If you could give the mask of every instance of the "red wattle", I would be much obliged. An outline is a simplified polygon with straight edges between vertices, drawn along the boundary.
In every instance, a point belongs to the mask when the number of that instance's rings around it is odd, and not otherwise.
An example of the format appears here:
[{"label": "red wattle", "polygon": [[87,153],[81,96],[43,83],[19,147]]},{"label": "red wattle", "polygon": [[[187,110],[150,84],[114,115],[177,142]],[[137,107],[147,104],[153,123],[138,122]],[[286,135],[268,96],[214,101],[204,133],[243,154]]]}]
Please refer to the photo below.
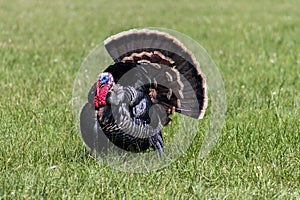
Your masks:
[{"label": "red wattle", "polygon": [[98,80],[97,85],[97,93],[95,97],[94,98],[94,104],[97,110],[100,107],[106,106],[106,97],[108,93],[109,87],[110,86],[106,84],[101,87],[100,88],[100,83]]}]

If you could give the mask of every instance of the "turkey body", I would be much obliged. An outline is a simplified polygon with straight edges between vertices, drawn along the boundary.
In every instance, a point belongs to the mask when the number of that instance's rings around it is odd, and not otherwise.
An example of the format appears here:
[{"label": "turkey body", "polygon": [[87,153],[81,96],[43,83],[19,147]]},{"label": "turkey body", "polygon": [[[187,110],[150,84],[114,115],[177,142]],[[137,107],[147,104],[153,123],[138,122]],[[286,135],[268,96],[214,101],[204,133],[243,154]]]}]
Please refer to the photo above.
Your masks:
[{"label": "turkey body", "polygon": [[[118,147],[127,151],[137,152],[141,152],[145,151],[151,147],[153,149],[163,153],[164,143],[161,132],[163,126],[162,121],[162,114],[161,110],[150,111],[153,105],[149,93],[149,87],[132,85],[134,83],[127,82],[126,86],[118,84],[113,85],[113,86],[109,92],[107,98],[108,105],[98,110],[98,119],[99,125],[106,136],[112,143]],[[118,73],[122,72],[122,74],[138,66],[130,63],[117,63],[107,68],[106,72],[110,72],[114,76],[116,81],[119,81]],[[132,79],[136,81],[138,79]]]},{"label": "turkey body", "polygon": [[[105,103],[100,106],[95,102],[98,98],[100,85],[96,82],[89,91],[88,97],[88,101],[82,110],[80,118],[81,133],[86,144],[93,150],[105,152],[111,146],[117,147],[125,151],[138,152],[144,152],[151,148],[161,153],[164,152],[164,141],[162,135],[162,128],[171,124],[171,116],[176,112],[194,118],[198,119],[203,117],[207,104],[207,97],[205,77],[199,68],[199,64],[195,59],[192,53],[187,50],[180,42],[171,36],[161,32],[144,29],[138,30],[128,31],[109,38],[105,41],[105,47],[115,63],[107,67],[103,73],[108,73],[113,77],[114,82],[110,87],[105,98]],[[109,79],[102,79],[106,81]]]}]

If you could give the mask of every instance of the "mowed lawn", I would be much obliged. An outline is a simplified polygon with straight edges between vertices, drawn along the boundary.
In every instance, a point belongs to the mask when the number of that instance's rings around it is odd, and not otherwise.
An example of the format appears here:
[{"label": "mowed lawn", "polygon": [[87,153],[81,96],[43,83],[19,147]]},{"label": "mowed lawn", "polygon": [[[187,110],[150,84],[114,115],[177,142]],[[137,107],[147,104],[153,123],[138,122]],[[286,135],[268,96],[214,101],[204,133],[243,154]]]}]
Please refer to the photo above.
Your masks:
[{"label": "mowed lawn", "polygon": [[[237,1],[232,0],[218,1],[136,1],[96,1],[72,1],[0,0],[0,195],[0,199],[206,199],[300,199],[300,17],[300,0],[289,0]],[[85,57],[108,36],[134,27],[159,27],[177,30],[193,38],[205,48],[218,67],[224,81],[227,102],[226,123],[216,144],[208,156],[202,159],[198,156],[203,138],[203,127],[194,139],[186,154],[165,168],[147,173],[134,173],[118,171],[96,161],[85,148],[82,141],[73,116],[72,99],[73,86],[77,73]],[[208,110],[207,117],[211,114]]]}]

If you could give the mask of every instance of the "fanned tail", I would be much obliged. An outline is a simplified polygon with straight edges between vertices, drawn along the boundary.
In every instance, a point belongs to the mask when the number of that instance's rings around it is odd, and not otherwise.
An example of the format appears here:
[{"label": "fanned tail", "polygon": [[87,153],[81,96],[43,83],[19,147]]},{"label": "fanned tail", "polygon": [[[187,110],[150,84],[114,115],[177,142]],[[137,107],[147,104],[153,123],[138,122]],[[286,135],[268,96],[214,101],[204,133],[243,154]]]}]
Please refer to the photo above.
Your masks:
[{"label": "fanned tail", "polygon": [[153,103],[158,103],[164,106],[170,115],[175,111],[194,118],[202,118],[205,112],[207,105],[207,90],[205,77],[201,71],[200,66],[192,53],[180,42],[175,38],[165,33],[153,30],[142,29],[140,30],[132,30],[120,33],[105,40],[105,46],[108,52],[117,64],[109,67],[106,71],[114,72],[114,79],[117,75],[117,80],[121,79],[123,75],[126,76],[126,72],[136,69],[135,76],[125,78],[129,85],[134,83],[137,87],[146,87],[142,85],[147,83],[149,88],[149,94],[152,99]]}]

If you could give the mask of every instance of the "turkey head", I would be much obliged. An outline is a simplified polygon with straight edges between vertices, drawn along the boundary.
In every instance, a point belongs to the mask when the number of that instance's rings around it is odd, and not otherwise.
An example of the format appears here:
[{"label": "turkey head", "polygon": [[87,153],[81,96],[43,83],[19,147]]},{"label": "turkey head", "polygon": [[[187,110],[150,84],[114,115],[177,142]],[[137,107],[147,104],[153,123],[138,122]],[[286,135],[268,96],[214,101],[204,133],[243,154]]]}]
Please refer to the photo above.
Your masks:
[{"label": "turkey head", "polygon": [[104,72],[99,75],[96,86],[96,94],[94,98],[94,104],[96,109],[98,109],[101,107],[106,106],[107,102],[106,101],[107,95],[110,89],[113,85],[114,83],[114,79],[111,73],[107,72]]}]

